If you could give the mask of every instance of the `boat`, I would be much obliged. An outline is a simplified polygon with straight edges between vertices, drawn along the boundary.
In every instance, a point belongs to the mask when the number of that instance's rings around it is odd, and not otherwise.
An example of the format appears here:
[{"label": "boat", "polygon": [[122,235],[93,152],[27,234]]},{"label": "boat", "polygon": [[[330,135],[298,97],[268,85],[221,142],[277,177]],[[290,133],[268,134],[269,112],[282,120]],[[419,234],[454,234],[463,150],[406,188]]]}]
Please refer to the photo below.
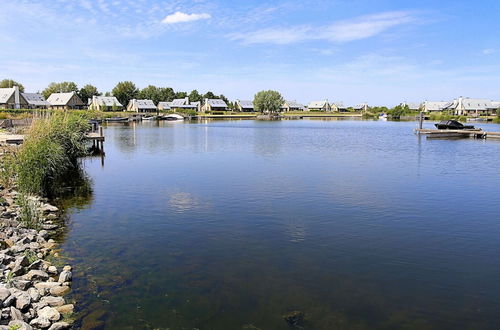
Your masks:
[{"label": "boat", "polygon": [[471,125],[464,125],[461,123],[455,120],[443,120],[438,123],[434,124],[437,129],[443,129],[462,130],[471,130],[475,129],[475,127]]},{"label": "boat", "polygon": [[129,118],[125,117],[113,117],[109,118],[106,118],[105,121],[108,122],[128,122],[129,120]]},{"label": "boat", "polygon": [[184,120],[184,117],[177,114],[168,114],[170,115],[159,116],[158,118],[162,120],[172,121],[183,120]]},{"label": "boat", "polygon": [[381,113],[378,118],[380,119],[378,120],[387,120],[388,116],[386,113]]},{"label": "boat", "polygon": [[142,117],[143,122],[144,121],[148,121],[155,120],[156,118],[156,116],[146,116]]}]

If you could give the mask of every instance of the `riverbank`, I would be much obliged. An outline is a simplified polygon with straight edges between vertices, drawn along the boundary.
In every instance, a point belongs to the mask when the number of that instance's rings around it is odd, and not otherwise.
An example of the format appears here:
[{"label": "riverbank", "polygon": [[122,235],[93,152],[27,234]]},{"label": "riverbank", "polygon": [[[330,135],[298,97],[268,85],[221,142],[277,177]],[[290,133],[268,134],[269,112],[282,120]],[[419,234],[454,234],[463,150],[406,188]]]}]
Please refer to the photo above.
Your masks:
[{"label": "riverbank", "polygon": [[71,317],[74,311],[74,304],[69,302],[65,297],[71,290],[72,272],[71,266],[62,264],[58,251],[58,245],[53,238],[64,224],[60,221],[58,208],[47,203],[45,199],[37,197],[25,197],[13,189],[1,189],[0,194],[0,300],[1,310],[0,329],[47,329],[54,330],[71,328],[72,321]]}]

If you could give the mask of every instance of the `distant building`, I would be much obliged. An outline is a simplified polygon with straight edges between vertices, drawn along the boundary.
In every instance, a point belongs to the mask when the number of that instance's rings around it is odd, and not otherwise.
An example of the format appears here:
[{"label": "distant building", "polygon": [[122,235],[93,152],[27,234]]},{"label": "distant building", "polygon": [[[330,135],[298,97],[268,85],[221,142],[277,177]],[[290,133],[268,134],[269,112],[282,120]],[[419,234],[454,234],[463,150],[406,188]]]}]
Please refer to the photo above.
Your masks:
[{"label": "distant building", "polygon": [[450,102],[442,101],[426,101],[422,103],[422,108],[424,112],[439,112],[443,111],[444,107],[445,107],[450,104]]},{"label": "distant building", "polygon": [[236,110],[242,112],[254,112],[255,110],[254,106],[253,101],[243,100],[237,100],[236,105]]},{"label": "distant building", "polygon": [[345,103],[341,102],[332,102],[330,103],[331,111],[347,112],[348,111],[348,107],[343,104]]},{"label": "distant building", "polygon": [[472,115],[477,116],[484,115],[488,115],[496,112],[496,108],[493,104],[491,100],[487,99],[473,98],[466,98],[460,97],[447,104],[444,108],[443,106],[443,111],[451,111],[455,115]]},{"label": "distant building", "polygon": [[220,99],[205,99],[202,107],[202,111],[227,111],[228,107],[224,100]]},{"label": "distant building", "polygon": [[304,105],[301,104],[295,101],[289,101],[287,99],[281,107],[281,111],[287,112],[294,111],[304,111]]},{"label": "distant building", "polygon": [[172,102],[159,102],[157,107],[158,109],[158,110],[162,111],[166,111],[171,110],[171,106]]},{"label": "distant building", "polygon": [[50,104],[49,109],[61,109],[65,110],[76,109],[84,109],[85,105],[78,95],[74,92],[60,93],[52,93],[46,101]]},{"label": "distant building", "polygon": [[311,102],[308,106],[309,111],[331,111],[332,109],[327,99],[323,101],[315,101]]},{"label": "distant building", "polygon": [[421,110],[422,106],[422,104],[421,103],[411,102],[402,102],[400,105],[404,107],[404,106],[408,106],[409,110],[413,111],[417,111]]},{"label": "distant building", "polygon": [[91,100],[89,105],[89,109],[101,111],[122,111],[125,107],[120,103],[116,97],[112,96],[93,96]]},{"label": "distant building", "polygon": [[154,104],[152,100],[142,100],[132,99],[127,106],[127,111],[140,112],[156,112],[157,108]]},{"label": "distant building", "polygon": [[29,105],[20,92],[18,86],[15,86],[11,88],[0,88],[0,109],[16,109],[25,108]]},{"label": "distant building", "polygon": [[367,103],[366,102],[364,103],[359,104],[352,106],[352,107],[354,111],[367,111],[369,107]]},{"label": "distant building", "polygon": [[36,93],[21,93],[22,97],[26,100],[28,109],[46,109],[50,107],[50,102],[46,101],[42,94]]},{"label": "distant building", "polygon": [[201,102],[190,102],[188,97],[186,97],[182,99],[175,99],[170,103],[171,110],[179,111],[188,110],[200,111],[201,106]]}]

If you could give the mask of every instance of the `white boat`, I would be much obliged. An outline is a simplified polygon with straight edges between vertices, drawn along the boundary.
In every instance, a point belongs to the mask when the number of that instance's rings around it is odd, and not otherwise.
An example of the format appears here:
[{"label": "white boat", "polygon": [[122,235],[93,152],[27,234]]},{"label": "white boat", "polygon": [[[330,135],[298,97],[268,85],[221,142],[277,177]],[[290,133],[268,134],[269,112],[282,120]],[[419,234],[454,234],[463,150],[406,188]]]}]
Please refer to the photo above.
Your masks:
[{"label": "white boat", "polygon": [[146,116],[142,117],[143,122],[144,121],[149,121],[154,120],[157,118],[154,116]]},{"label": "white boat", "polygon": [[165,121],[166,120],[172,121],[179,120],[184,120],[184,117],[180,115],[176,114],[170,114],[166,116],[164,116]]},{"label": "white boat", "polygon": [[383,113],[381,113],[378,118],[380,119],[378,120],[387,120],[388,117],[387,114]]}]

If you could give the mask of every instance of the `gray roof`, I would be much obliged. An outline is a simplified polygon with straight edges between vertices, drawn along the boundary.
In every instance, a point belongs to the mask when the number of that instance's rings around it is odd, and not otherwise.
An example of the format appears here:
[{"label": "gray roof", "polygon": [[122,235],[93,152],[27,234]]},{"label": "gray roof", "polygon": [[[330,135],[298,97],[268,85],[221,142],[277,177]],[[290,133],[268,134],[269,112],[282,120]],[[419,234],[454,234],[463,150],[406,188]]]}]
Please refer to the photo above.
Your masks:
[{"label": "gray roof", "polygon": [[184,98],[182,99],[174,99],[171,103],[171,107],[179,107],[185,105],[189,105],[189,100],[188,98]]},{"label": "gray roof", "polygon": [[214,107],[227,107],[227,105],[224,100],[220,99],[207,99],[205,102],[211,106]]},{"label": "gray roof", "polygon": [[323,100],[325,101],[315,101],[311,102],[308,106],[308,108],[322,108],[329,104],[328,103],[327,100]]},{"label": "gray roof", "polygon": [[289,101],[287,100],[285,101],[283,106],[286,105],[288,105],[289,108],[295,108],[304,109],[304,105],[301,104],[295,101]]},{"label": "gray roof", "polygon": [[424,110],[429,111],[440,111],[444,108],[450,104],[450,102],[442,101],[425,101],[423,105],[424,106]]},{"label": "gray roof", "polygon": [[492,104],[491,100],[487,99],[473,98],[461,98],[461,108],[460,105],[460,99],[456,99],[446,105],[443,109],[476,110],[483,110],[483,111],[496,108]]},{"label": "gray roof", "polygon": [[403,104],[406,104],[409,108],[411,110],[416,110],[420,109],[421,105],[421,103],[413,102],[406,102]]},{"label": "gray roof", "polygon": [[48,106],[51,104],[47,101],[46,101],[42,94],[36,93],[21,93],[22,95],[29,105],[40,106]]},{"label": "gray roof", "polygon": [[253,101],[245,100],[239,100],[237,101],[241,108],[248,108],[253,109],[254,107]]},{"label": "gray roof", "polygon": [[119,102],[117,98],[113,96],[94,96],[92,101],[93,105],[98,106],[115,106],[122,107],[123,105]]},{"label": "gray roof", "polygon": [[158,104],[158,108],[166,109],[170,109],[171,107],[171,103],[173,102],[159,102]]},{"label": "gray roof", "polygon": [[15,88],[0,88],[0,104],[6,103],[15,91]]},{"label": "gray roof", "polygon": [[500,101],[493,101],[491,102],[494,109],[499,109],[500,107]]},{"label": "gray roof", "polygon": [[[144,99],[142,100],[135,100],[135,103],[138,109],[156,109],[156,106],[155,106],[153,101],[151,100]],[[131,101],[133,101],[132,99]]]},{"label": "gray roof", "polygon": [[47,102],[51,105],[56,106],[67,105],[75,93],[76,92],[69,92],[67,93],[53,93],[48,97]]}]

